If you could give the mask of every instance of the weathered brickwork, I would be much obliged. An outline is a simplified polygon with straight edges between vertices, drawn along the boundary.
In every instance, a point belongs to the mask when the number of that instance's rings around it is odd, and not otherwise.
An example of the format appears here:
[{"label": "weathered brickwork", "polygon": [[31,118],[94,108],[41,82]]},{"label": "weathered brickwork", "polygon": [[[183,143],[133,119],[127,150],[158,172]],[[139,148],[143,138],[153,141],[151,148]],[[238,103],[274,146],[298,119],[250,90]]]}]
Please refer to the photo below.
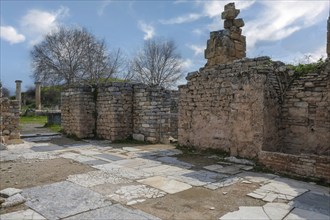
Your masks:
[{"label": "weathered brickwork", "polygon": [[275,74],[280,76],[282,71],[286,71],[280,64],[273,62],[267,57],[252,59],[246,59],[230,64],[221,64],[210,68],[202,69],[198,72],[187,74],[188,85],[180,86],[179,115],[179,134],[178,139],[180,144],[185,145],[189,145],[201,148],[217,148],[231,153],[231,155],[254,158],[257,157],[262,148],[270,148],[279,144],[279,138],[271,132],[277,131],[279,125],[275,119],[280,113],[278,105],[279,101],[276,98],[280,92],[278,84]]},{"label": "weathered brickwork", "polygon": [[302,153],[307,154],[330,155],[330,73],[330,62],[327,62],[322,69],[317,72],[308,73],[306,75],[295,80],[288,89],[285,95],[284,102],[282,106],[282,133],[283,140],[281,152],[284,152],[294,154],[298,154]]},{"label": "weathered brickwork", "polygon": [[[65,132],[70,134],[74,134],[81,138],[94,136],[110,140],[123,140],[132,136],[136,140],[155,142],[167,142],[170,137],[177,138],[177,109],[178,93],[160,88],[151,88],[141,84],[121,83],[113,83],[100,87],[97,92],[83,88],[72,88],[62,94],[62,126]],[[86,119],[88,123],[84,123]]]},{"label": "weathered brickwork", "polygon": [[141,139],[143,134],[145,140],[152,142],[164,142],[171,136],[177,137],[177,119],[176,110],[173,106],[173,101],[175,107],[177,104],[175,99],[178,95],[178,93],[160,88],[151,88],[141,84],[134,86],[134,113],[133,132],[135,136],[140,135]]},{"label": "weathered brickwork", "polygon": [[1,109],[0,114],[1,112],[0,119],[0,131],[1,143],[7,144],[8,140],[15,139],[20,139],[19,122],[19,117],[20,111],[19,106],[19,102],[15,100],[8,100],[8,98],[0,98],[1,105]]},{"label": "weathered brickwork", "polygon": [[125,83],[112,83],[108,85],[98,89],[97,103],[97,131],[96,133],[98,137],[110,140],[123,140],[127,138],[132,135],[133,127],[133,114],[133,88],[131,84]]},{"label": "weathered brickwork", "polygon": [[274,152],[270,152],[262,151],[259,155],[259,161],[267,167],[280,173],[289,174],[293,174],[297,176],[304,177],[309,177],[313,178],[322,179],[330,184],[330,156],[302,155],[296,155]]},{"label": "weathered brickwork", "polygon": [[61,94],[61,125],[65,133],[79,137],[79,138],[94,137],[95,129],[95,119],[94,121],[95,113],[95,105],[93,92],[91,87],[75,87],[75,88],[71,88]]},{"label": "weathered brickwork", "polygon": [[219,64],[228,63],[238,59],[244,58],[246,55],[246,38],[242,35],[242,31],[241,27],[245,26],[242,18],[236,19],[240,11],[241,10],[236,9],[234,3],[230,3],[224,6],[224,11],[221,16],[222,19],[224,19],[224,30],[215,31],[210,33],[210,38],[207,42],[207,47],[205,51],[205,57],[207,60],[206,66],[211,66]]}]

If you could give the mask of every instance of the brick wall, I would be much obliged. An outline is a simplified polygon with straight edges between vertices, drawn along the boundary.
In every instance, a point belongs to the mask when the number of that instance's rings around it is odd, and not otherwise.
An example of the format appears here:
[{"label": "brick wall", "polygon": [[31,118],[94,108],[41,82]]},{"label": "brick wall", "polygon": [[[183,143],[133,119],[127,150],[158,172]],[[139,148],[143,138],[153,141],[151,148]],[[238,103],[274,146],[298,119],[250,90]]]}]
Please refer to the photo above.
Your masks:
[{"label": "brick wall", "polygon": [[0,131],[1,143],[5,143],[6,144],[8,140],[13,139],[19,139],[20,137],[19,124],[19,117],[20,112],[19,107],[19,102],[15,100],[8,100],[8,98],[0,98],[1,107],[0,108]]},{"label": "brick wall", "polygon": [[274,152],[270,152],[262,151],[259,155],[259,161],[267,167],[277,172],[282,173],[304,177],[310,177],[319,179],[323,179],[330,184],[330,156],[304,155],[296,155]]}]

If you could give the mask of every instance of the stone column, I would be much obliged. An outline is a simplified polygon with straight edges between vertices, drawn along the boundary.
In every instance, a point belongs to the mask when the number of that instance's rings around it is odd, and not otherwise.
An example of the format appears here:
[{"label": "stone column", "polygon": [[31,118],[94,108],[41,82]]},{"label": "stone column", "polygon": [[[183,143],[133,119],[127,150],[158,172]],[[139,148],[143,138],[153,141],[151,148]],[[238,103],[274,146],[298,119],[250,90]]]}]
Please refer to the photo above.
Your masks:
[{"label": "stone column", "polygon": [[21,80],[17,80],[15,81],[16,85],[16,100],[18,101],[19,105],[19,110],[21,110],[21,85],[22,81]]},{"label": "stone column", "polygon": [[330,15],[327,22],[327,57],[330,58]]},{"label": "stone column", "polygon": [[35,82],[35,96],[36,108],[37,110],[41,110],[41,82]]}]

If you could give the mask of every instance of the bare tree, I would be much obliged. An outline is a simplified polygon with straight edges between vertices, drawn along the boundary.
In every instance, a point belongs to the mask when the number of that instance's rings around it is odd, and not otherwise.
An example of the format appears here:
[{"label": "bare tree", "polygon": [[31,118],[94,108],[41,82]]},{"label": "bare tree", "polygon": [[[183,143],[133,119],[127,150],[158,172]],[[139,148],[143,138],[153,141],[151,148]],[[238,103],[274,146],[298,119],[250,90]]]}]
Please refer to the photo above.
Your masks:
[{"label": "bare tree", "polygon": [[8,89],[2,85],[2,83],[0,80],[0,97],[4,97],[9,98],[10,97],[10,93],[9,89]]},{"label": "bare tree", "polygon": [[182,74],[182,61],[180,55],[176,51],[176,46],[174,41],[163,41],[158,39],[156,40],[151,40],[145,41],[143,48],[140,52],[136,55],[131,64],[131,70],[133,75],[133,79],[139,82],[152,86],[161,86],[167,88],[172,86],[181,78]]},{"label": "bare tree", "polygon": [[54,85],[64,83],[68,85],[79,83],[98,84],[105,81],[113,75],[118,69],[120,65],[120,51],[113,53],[107,53],[107,49],[104,41],[99,41],[90,33],[86,29],[76,28],[69,28],[61,27],[59,30],[46,35],[44,40],[39,44],[34,46],[33,50],[31,52],[32,60],[32,64],[34,72],[33,76],[36,81],[40,81],[47,85]]}]

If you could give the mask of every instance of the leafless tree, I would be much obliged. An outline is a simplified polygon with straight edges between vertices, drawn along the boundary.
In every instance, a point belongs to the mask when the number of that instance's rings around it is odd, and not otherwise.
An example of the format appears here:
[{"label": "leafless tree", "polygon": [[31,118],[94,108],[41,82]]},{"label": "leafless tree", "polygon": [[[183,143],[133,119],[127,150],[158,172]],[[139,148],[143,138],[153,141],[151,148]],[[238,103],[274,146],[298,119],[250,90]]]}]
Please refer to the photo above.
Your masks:
[{"label": "leafless tree", "polygon": [[10,93],[9,89],[8,89],[2,85],[2,83],[0,80],[0,97],[4,97],[9,98],[10,97]]},{"label": "leafless tree", "polygon": [[182,74],[182,61],[180,55],[176,51],[176,46],[174,41],[170,41],[157,39],[156,40],[152,39],[144,42],[143,48],[133,59],[131,65],[131,71],[133,75],[133,79],[139,82],[141,82],[150,86],[160,86],[168,88],[174,85],[181,78]]},{"label": "leafless tree", "polygon": [[80,83],[86,83],[92,85],[98,84],[102,82],[106,82],[119,68],[121,64],[121,55],[120,50],[111,53],[107,53],[107,49],[104,41],[99,41],[90,33],[86,29],[80,28],[70,28],[60,27],[59,30],[52,32],[44,37],[46,38],[40,43],[34,46],[33,50],[31,51],[33,72],[33,76],[36,81],[40,81],[47,85],[65,84],[70,85]]}]

